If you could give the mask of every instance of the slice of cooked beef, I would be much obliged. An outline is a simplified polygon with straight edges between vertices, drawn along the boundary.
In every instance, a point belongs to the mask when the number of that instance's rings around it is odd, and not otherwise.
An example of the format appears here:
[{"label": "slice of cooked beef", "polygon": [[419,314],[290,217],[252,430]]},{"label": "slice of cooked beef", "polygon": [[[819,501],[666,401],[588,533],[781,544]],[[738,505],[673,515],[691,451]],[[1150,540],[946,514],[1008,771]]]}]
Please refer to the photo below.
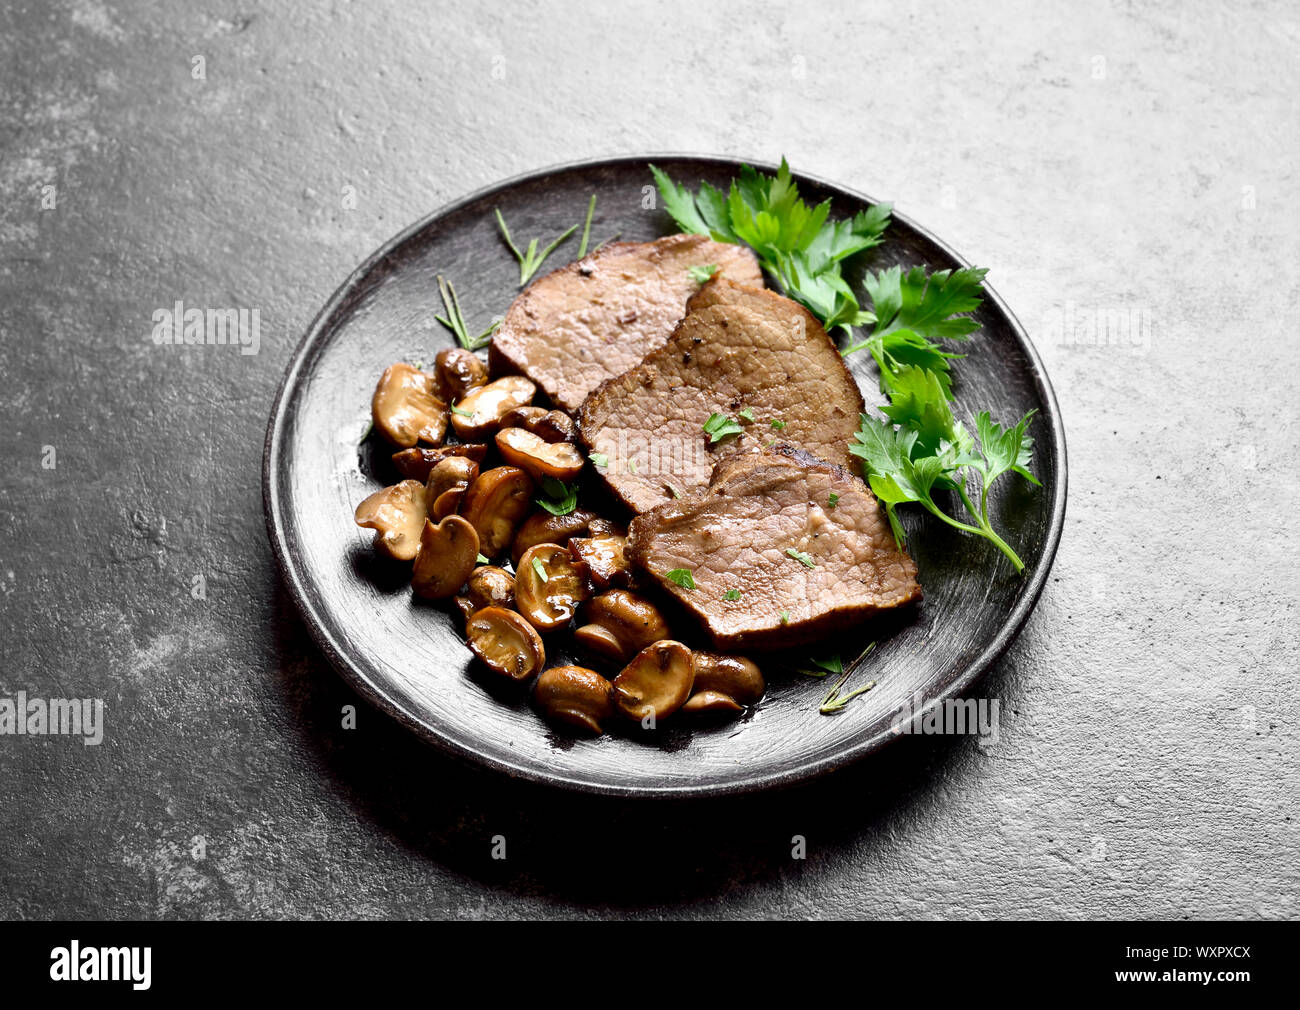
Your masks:
[{"label": "slice of cooked beef", "polygon": [[701,235],[674,235],[650,243],[610,243],[582,259],[540,278],[515,299],[493,338],[490,353],[494,373],[513,371],[527,375],[561,410],[574,411],[593,388],[638,363],[647,353],[663,345],[686,311],[685,305],[700,283],[689,273],[689,267],[715,265],[720,273],[746,283],[762,285],[762,275],[753,252],[739,245],[716,243]]},{"label": "slice of cooked beef", "polygon": [[[579,413],[580,437],[587,449],[608,456],[609,466],[599,470],[617,497],[637,513],[664,503],[673,494],[706,486],[718,458],[779,440],[800,445],[823,459],[858,470],[848,450],[865,402],[837,349],[815,317],[800,305],[773,292],[715,278],[691,299],[688,312],[667,343],[626,373],[601,385],[584,403]],[[712,442],[702,429],[712,413],[725,414],[743,425],[744,432]],[[743,423],[739,411],[748,408],[754,421]]]},{"label": "slice of cooked beef", "polygon": [[[782,647],[810,642],[829,632],[845,629],[880,611],[921,599],[915,563],[896,543],[879,502],[860,478],[787,445],[776,449],[735,453],[717,464],[708,488],[634,518],[629,529],[627,554],[703,623],[718,649]],[[684,588],[665,576],[679,568],[691,571],[695,589]]]}]

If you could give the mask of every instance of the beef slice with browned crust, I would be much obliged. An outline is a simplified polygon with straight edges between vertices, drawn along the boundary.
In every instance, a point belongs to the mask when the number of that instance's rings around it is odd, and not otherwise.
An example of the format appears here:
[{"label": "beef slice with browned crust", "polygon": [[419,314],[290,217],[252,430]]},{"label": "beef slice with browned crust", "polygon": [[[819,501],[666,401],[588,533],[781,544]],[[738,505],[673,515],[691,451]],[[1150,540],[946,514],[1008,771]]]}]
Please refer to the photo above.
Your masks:
[{"label": "beef slice with browned crust", "polygon": [[640,362],[645,355],[663,345],[685,313],[687,301],[701,286],[689,268],[714,265],[721,274],[752,285],[763,285],[762,274],[753,252],[742,246],[714,242],[704,236],[678,234],[647,243],[612,243],[533,282],[511,305],[492,340],[490,354],[493,372],[518,372],[533,380],[555,405],[572,413],[595,387]]},{"label": "beef slice with browned crust", "polygon": [[[705,285],[690,301],[689,310],[666,344],[627,372],[602,384],[584,403],[578,414],[580,439],[588,450],[608,457],[608,466],[597,468],[615,495],[636,513],[646,511],[681,493],[707,486],[715,464],[726,455],[779,441],[797,444],[819,457],[857,472],[856,460],[847,452],[865,406],[860,390],[819,321],[801,305],[776,293],[718,278]],[[714,442],[702,429],[712,413],[722,413],[742,423],[745,432]],[[752,412],[753,422],[743,421],[740,411]]]},{"label": "beef slice with browned crust", "polygon": [[[901,607],[921,599],[915,562],[894,540],[886,515],[867,485],[858,477],[788,445],[734,454],[717,464],[708,488],[658,507],[634,519],[629,528],[627,555],[700,621],[719,649],[798,646],[853,626],[885,610]],[[686,588],[666,575],[679,570],[690,571],[695,588]]]}]

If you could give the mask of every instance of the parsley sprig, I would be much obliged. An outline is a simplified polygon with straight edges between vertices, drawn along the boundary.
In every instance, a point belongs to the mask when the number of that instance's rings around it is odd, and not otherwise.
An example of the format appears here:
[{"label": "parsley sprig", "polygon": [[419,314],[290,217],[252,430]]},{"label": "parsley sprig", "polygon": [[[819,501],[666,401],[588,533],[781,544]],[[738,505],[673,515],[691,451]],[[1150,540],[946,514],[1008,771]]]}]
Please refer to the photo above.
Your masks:
[{"label": "parsley sprig", "polygon": [[[904,368],[902,381],[909,391],[906,396],[897,396],[883,410],[883,419],[860,414],[860,427],[848,449],[863,460],[870,487],[885,507],[896,540],[901,547],[906,537],[895,511],[898,504],[917,503],[951,527],[988,539],[1009,559],[1018,574],[1025,568],[1021,558],[993,529],[988,512],[989,490],[1002,475],[1013,471],[1038,486],[1039,482],[1031,472],[1033,439],[1026,431],[1035,411],[1031,410],[1014,425],[1006,428],[993,421],[987,410],[977,415],[975,437],[955,420],[934,373]],[[946,513],[934,499],[935,490],[955,491],[972,522],[964,522]],[[972,478],[978,478],[978,506],[971,498],[966,486]]]},{"label": "parsley sprig", "polygon": [[556,516],[570,515],[577,508],[578,489],[576,483],[571,485],[548,476],[542,479],[542,488],[543,496],[535,499],[537,505]]},{"label": "parsley sprig", "polygon": [[858,298],[842,274],[844,261],[855,254],[880,244],[893,207],[888,204],[878,204],[846,220],[829,221],[830,200],[811,207],[802,200],[784,157],[776,174],[771,176],[744,164],[726,193],[704,182],[695,195],[656,166],[650,166],[667,212],[684,232],[707,235],[718,241],[747,244],[754,250],[764,268],[776,279],[786,295],[804,305],[821,320],[828,331],[876,321],[874,315],[861,309]]}]

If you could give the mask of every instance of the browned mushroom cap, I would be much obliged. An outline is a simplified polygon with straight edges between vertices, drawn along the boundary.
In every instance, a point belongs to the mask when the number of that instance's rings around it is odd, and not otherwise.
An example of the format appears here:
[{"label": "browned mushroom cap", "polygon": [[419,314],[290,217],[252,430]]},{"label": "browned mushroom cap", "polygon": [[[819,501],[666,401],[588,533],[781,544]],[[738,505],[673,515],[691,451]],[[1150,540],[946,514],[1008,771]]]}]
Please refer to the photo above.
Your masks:
[{"label": "browned mushroom cap", "polygon": [[585,610],[585,623],[574,632],[575,641],[593,653],[615,663],[626,662],[630,657],[650,644],[670,637],[670,630],[665,620],[654,605],[642,597],[622,589],[615,589],[597,596],[588,603]]},{"label": "browned mushroom cap", "polygon": [[517,569],[524,552],[539,543],[567,544],[571,537],[585,531],[595,514],[589,510],[577,509],[565,515],[555,515],[546,510],[538,509],[521,524],[515,534],[512,550],[512,558]]},{"label": "browned mushroom cap", "polygon": [[421,534],[426,518],[424,491],[419,481],[405,480],[368,496],[358,505],[354,514],[357,525],[377,531],[374,542],[377,549],[397,560],[410,561],[415,558],[419,548]]},{"label": "browned mushroom cap", "polygon": [[518,611],[541,631],[554,630],[566,624],[572,619],[578,604],[589,596],[585,569],[569,555],[564,547],[554,544],[537,544],[524,553],[518,566],[515,579],[515,600]]},{"label": "browned mushroom cap", "polygon": [[531,430],[533,424],[545,417],[548,412],[546,407],[528,405],[514,408],[502,416],[501,423],[502,428],[520,428]]},{"label": "browned mushroom cap", "polygon": [[390,442],[400,447],[410,447],[421,441],[437,446],[446,435],[448,420],[448,405],[438,396],[434,377],[420,371],[410,364],[399,362],[386,369],[378,383],[372,399],[372,415],[375,428]]},{"label": "browned mushroom cap", "polygon": [[602,732],[601,721],[611,715],[612,707],[610,699],[611,685],[605,678],[595,671],[578,666],[561,666],[544,671],[535,685],[534,698],[545,715],[551,720],[598,735]]},{"label": "browned mushroom cap", "polygon": [[514,578],[510,573],[499,567],[482,565],[474,569],[467,580],[467,593],[463,596],[457,597],[456,603],[466,620],[479,609],[490,606],[509,608],[514,602]]},{"label": "browned mushroom cap", "polygon": [[696,650],[693,654],[695,674],[692,697],[684,707],[687,711],[707,712],[740,711],[743,707],[756,704],[763,696],[765,689],[764,679],[758,665],[744,657]]},{"label": "browned mushroom cap", "polygon": [[665,640],[654,643],[639,652],[613,681],[611,697],[615,707],[630,718],[641,720],[651,717],[658,720],[672,714],[689,699],[693,682],[693,664],[690,650],[680,642]]},{"label": "browned mushroom cap", "polygon": [[484,444],[457,444],[438,447],[419,446],[402,450],[393,454],[392,459],[394,466],[403,477],[418,480],[422,483],[426,482],[431,471],[440,461],[451,456],[463,456],[481,463],[486,455],[488,446]]},{"label": "browned mushroom cap", "polygon": [[426,485],[426,509],[437,521],[456,511],[469,486],[479,475],[479,463],[469,458],[458,456],[451,456],[438,463],[430,472]]},{"label": "browned mushroom cap", "polygon": [[695,691],[680,710],[684,713],[718,715],[732,715],[744,711],[744,707],[728,696],[722,693],[714,691]]},{"label": "browned mushroom cap", "polygon": [[428,599],[443,599],[454,595],[466,581],[477,563],[478,537],[472,526],[458,515],[448,515],[436,525],[426,519],[412,575],[412,587],[417,596]]},{"label": "browned mushroom cap", "polygon": [[572,538],[568,546],[573,557],[587,565],[593,583],[597,589],[603,590],[613,585],[626,586],[630,580],[631,566],[625,555],[626,538],[615,534],[606,534],[587,538]]},{"label": "browned mushroom cap", "polygon": [[442,350],[435,357],[436,375],[440,393],[445,400],[453,402],[462,398],[472,390],[488,383],[488,370],[476,354],[466,349],[457,347]]},{"label": "browned mushroom cap", "polygon": [[451,422],[458,436],[465,442],[481,441],[500,427],[502,417],[512,409],[530,403],[536,391],[536,385],[529,380],[520,376],[507,376],[472,390],[457,404],[452,412]]},{"label": "browned mushroom cap", "polygon": [[584,458],[574,445],[566,442],[548,443],[539,436],[521,428],[504,428],[495,435],[496,445],[505,460],[524,469],[538,481],[545,477],[551,477],[564,482],[571,481],[581,473],[584,465]]},{"label": "browned mushroom cap", "polygon": [[472,482],[461,504],[462,515],[474,526],[479,536],[481,552],[488,558],[496,558],[510,542],[516,526],[529,509],[533,483],[525,472],[512,466],[490,468]]},{"label": "browned mushroom cap", "polygon": [[475,612],[467,622],[466,634],[469,647],[484,664],[496,673],[519,682],[526,681],[542,668],[545,662],[545,652],[541,638],[533,627],[517,613],[500,607],[486,607]]},{"label": "browned mushroom cap", "polygon": [[576,437],[576,427],[571,417],[562,411],[533,406],[514,408],[502,418],[502,428],[521,428],[539,436],[548,443],[573,442]]}]

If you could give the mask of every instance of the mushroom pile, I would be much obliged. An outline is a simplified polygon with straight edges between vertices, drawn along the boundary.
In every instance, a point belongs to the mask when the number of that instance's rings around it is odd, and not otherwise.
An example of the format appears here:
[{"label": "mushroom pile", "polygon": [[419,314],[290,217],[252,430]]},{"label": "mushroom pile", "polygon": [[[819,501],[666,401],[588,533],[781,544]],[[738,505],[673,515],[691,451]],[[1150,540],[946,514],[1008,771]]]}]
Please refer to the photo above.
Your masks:
[{"label": "mushroom pile", "polygon": [[[543,506],[537,490],[579,482],[586,461],[575,445],[574,420],[563,411],[532,405],[538,390],[532,381],[514,374],[492,379],[482,361],[468,349],[450,348],[438,353],[432,374],[405,362],[391,365],[381,376],[372,399],[373,429],[395,448],[392,464],[404,479],[367,497],[355,509],[356,524],[375,531],[374,548],[397,562],[410,563],[412,591],[422,599],[449,601],[462,618],[468,647],[487,671],[532,690],[535,705],[552,723],[597,735],[615,718],[650,729],[675,712],[734,716],[761,700],[765,684],[759,668],[747,658],[693,649],[677,640],[625,555],[626,529],[578,505],[575,496]],[[546,666],[546,639],[557,640],[592,664]]]}]

